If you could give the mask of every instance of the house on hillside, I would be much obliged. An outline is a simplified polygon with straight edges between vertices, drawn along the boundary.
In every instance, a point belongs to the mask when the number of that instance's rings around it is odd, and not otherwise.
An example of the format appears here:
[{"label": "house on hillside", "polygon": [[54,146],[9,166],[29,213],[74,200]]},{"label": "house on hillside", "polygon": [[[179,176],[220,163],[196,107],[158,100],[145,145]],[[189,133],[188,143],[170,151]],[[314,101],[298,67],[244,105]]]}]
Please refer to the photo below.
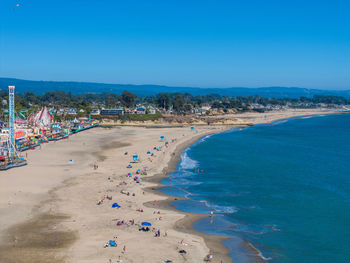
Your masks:
[{"label": "house on hillside", "polygon": [[150,106],[147,108],[148,114],[156,114],[156,111],[154,107]]},{"label": "house on hillside", "polygon": [[142,106],[138,107],[137,106],[136,113],[137,114],[146,114],[146,108]]},{"label": "house on hillside", "polygon": [[103,116],[117,116],[124,115],[124,110],[121,108],[117,109],[103,109],[100,111],[100,115]]},{"label": "house on hillside", "polygon": [[100,115],[100,110],[98,109],[92,109],[91,113],[89,114],[96,116],[96,115]]},{"label": "house on hillside", "polygon": [[77,109],[73,108],[68,108],[70,109],[66,109],[68,110],[66,111],[68,115],[77,115]]}]

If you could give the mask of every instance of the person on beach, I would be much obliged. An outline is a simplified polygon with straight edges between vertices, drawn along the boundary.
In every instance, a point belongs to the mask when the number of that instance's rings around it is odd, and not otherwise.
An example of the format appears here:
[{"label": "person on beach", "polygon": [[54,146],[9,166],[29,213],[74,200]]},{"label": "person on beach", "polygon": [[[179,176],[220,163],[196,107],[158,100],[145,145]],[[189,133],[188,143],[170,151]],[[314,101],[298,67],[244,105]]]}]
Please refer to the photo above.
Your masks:
[{"label": "person on beach", "polygon": [[124,244],[123,251],[124,255],[126,252],[126,246]]}]

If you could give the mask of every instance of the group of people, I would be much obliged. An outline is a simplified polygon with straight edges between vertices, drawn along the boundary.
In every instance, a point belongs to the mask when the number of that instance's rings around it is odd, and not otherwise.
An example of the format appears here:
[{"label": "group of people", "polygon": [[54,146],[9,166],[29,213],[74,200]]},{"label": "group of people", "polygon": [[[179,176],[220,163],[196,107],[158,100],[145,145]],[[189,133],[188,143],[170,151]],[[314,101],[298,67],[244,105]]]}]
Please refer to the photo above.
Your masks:
[{"label": "group of people", "polygon": [[[144,232],[149,232],[154,233],[154,237],[161,237],[161,230],[159,229],[151,228],[147,226],[142,226],[137,230]],[[135,225],[135,221],[136,220],[132,219],[127,221],[123,220],[116,221],[116,226],[124,226]],[[115,237],[104,245],[107,247],[111,247],[111,244],[117,246],[117,237]],[[125,190],[121,190],[120,193],[129,196],[131,195],[136,197],[135,193],[131,193]],[[204,260],[211,262],[213,260],[213,256],[210,254],[208,254]],[[113,199],[107,195],[102,199],[98,202],[98,205],[102,204],[105,199]],[[150,155],[148,159],[151,163],[153,158],[150,157],[155,157],[154,153],[148,152],[146,153]],[[162,146],[158,147],[154,147],[153,150],[159,151],[163,151],[163,147]],[[158,210],[154,210],[153,213],[155,215],[159,215],[162,213]],[[118,185],[128,185],[130,182],[123,181]],[[135,173],[140,175],[146,174],[146,172],[142,172],[139,170]],[[190,246],[182,240],[180,243],[184,246]],[[135,210],[139,212],[144,212],[143,208],[139,208]],[[203,173],[203,170],[196,169],[195,172],[198,173]],[[120,255],[116,262],[123,262]],[[165,238],[169,234],[165,230],[163,234]],[[124,245],[122,253],[126,254],[126,248]],[[167,141],[164,145],[167,149],[169,145]],[[176,139],[171,139],[170,143],[176,142]],[[160,216],[155,219],[158,220],[164,219]],[[93,166],[95,170],[99,167],[96,165]],[[154,200],[154,205],[157,205],[157,200]],[[127,168],[133,168],[130,164]],[[210,217],[213,218],[213,213],[211,213]],[[163,174],[168,174],[165,170]],[[125,152],[125,155],[128,155],[128,152]],[[112,263],[112,259],[110,259],[109,262]],[[128,174],[131,175],[131,173]],[[139,180],[134,180],[137,181]]]},{"label": "group of people", "polygon": [[96,205],[102,205],[103,204],[105,199],[110,200],[112,200],[112,196],[106,195],[96,203],[98,204]]},{"label": "group of people", "polygon": [[117,221],[116,225],[118,226],[122,226],[124,225],[128,226],[129,225],[133,225],[135,224],[135,220],[133,219],[132,219],[128,221],[121,220]]},{"label": "group of people", "polygon": [[[130,196],[130,192],[123,190],[122,190],[119,192],[128,196]],[[134,193],[132,193],[132,196],[136,196],[136,194]]]}]

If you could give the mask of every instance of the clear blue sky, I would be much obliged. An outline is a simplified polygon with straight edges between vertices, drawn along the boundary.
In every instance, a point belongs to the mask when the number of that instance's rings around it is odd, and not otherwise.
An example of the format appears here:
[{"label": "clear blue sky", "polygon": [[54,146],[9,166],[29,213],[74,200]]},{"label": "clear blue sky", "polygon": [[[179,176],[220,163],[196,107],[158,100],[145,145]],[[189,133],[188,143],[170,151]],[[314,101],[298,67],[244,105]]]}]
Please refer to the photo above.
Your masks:
[{"label": "clear blue sky", "polygon": [[[228,1],[214,0],[158,0],[0,0],[0,76],[39,80],[64,80],[143,84],[160,84],[182,86],[217,87],[227,87],[296,86],[308,88],[335,89],[350,89],[350,1],[325,0],[232,0]],[[21,5],[14,9],[16,2]]]}]

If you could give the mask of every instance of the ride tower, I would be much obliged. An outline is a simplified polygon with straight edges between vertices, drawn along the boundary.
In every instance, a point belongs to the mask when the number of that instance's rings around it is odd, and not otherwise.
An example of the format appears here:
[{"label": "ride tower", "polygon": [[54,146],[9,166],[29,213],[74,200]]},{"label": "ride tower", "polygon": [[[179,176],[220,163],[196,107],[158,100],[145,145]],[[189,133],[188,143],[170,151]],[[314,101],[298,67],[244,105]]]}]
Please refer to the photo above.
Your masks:
[{"label": "ride tower", "polygon": [[9,116],[8,120],[9,126],[9,156],[11,159],[15,157],[15,119],[14,98],[15,100],[14,95],[15,86],[8,86],[9,90]]}]

